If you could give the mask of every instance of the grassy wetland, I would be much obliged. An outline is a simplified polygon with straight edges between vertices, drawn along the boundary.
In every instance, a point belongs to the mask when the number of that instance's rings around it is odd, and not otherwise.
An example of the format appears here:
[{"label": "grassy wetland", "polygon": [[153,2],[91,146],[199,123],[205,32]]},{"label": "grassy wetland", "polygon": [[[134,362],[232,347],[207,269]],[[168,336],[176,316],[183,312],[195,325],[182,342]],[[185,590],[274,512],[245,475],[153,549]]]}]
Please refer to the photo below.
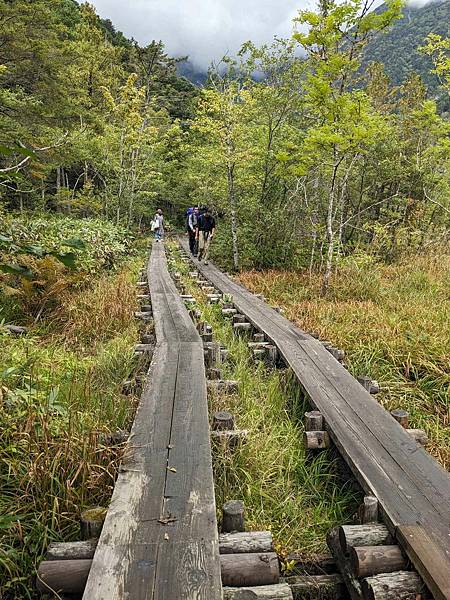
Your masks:
[{"label": "grassy wetland", "polygon": [[356,510],[359,498],[350,482],[341,481],[337,464],[330,453],[324,452],[311,458],[307,456],[303,443],[303,418],[308,406],[302,397],[298,386],[288,371],[267,369],[261,363],[256,365],[247,344],[248,340],[234,335],[231,322],[222,316],[219,305],[208,305],[206,296],[188,275],[189,267],[180,261],[176,246],[171,247],[171,267],[182,274],[182,281],[188,291],[195,297],[203,319],[213,327],[214,339],[228,349],[229,356],[222,370],[222,378],[240,381],[239,393],[235,394],[209,394],[210,414],[222,410],[230,411],[235,417],[236,427],[248,431],[248,438],[234,450],[213,447],[213,460],[218,518],[223,503],[230,499],[239,498],[245,502],[247,524],[250,530],[271,530],[280,556],[295,551],[311,556],[325,550],[325,534],[336,524],[351,520]]},{"label": "grassy wetland", "polygon": [[377,398],[386,409],[402,408],[409,411],[411,427],[424,428],[430,439],[427,449],[446,469],[450,471],[450,301],[449,297],[450,257],[445,252],[418,257],[414,260],[391,265],[373,264],[361,266],[352,261],[334,275],[328,296],[324,298],[320,293],[321,279],[303,272],[287,271],[249,271],[241,274],[238,279],[253,291],[262,293],[273,303],[283,307],[287,316],[304,330],[316,332],[346,352],[346,365],[355,376],[366,375],[379,381],[381,390]]},{"label": "grassy wetland", "polygon": [[[118,263],[107,270],[87,247],[79,253],[80,268],[87,262],[93,267],[80,278],[80,272],[60,267],[50,258],[33,259],[33,270],[40,273],[40,283],[9,277],[2,280],[3,299],[1,319],[28,327],[28,334],[21,336],[12,335],[2,324],[0,328],[1,355],[0,360],[0,598],[10,599],[35,597],[33,578],[36,569],[50,542],[79,540],[79,518],[81,510],[94,506],[108,506],[123,449],[121,445],[109,446],[102,442],[102,435],[129,427],[138,398],[122,395],[122,383],[137,366],[133,353],[138,332],[133,310],[136,303],[135,280],[145,257],[136,255],[124,260],[118,247],[109,250]],[[57,271],[59,284],[56,294],[53,281],[45,280],[45,273]],[[102,252],[108,247],[99,232],[97,251]]]}]

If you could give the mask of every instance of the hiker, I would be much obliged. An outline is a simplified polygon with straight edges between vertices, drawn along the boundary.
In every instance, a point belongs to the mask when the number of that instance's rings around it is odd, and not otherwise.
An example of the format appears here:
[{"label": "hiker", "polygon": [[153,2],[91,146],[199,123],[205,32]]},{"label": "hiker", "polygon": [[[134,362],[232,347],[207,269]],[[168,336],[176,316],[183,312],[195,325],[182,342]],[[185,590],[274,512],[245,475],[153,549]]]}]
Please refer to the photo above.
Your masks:
[{"label": "hiker", "polygon": [[155,234],[155,240],[160,241],[164,238],[164,219],[163,214],[161,209],[158,209],[154,217],[152,224],[152,230]]},{"label": "hiker", "polygon": [[210,244],[215,232],[216,226],[215,220],[211,214],[208,208],[205,208],[205,212],[198,217],[198,259],[200,262],[203,258],[204,264],[208,264],[209,250]]},{"label": "hiker", "polygon": [[199,214],[199,207],[195,205],[190,213],[188,210],[187,224],[187,228],[189,239],[189,247],[192,255],[196,257],[198,249],[197,238],[197,229]]}]

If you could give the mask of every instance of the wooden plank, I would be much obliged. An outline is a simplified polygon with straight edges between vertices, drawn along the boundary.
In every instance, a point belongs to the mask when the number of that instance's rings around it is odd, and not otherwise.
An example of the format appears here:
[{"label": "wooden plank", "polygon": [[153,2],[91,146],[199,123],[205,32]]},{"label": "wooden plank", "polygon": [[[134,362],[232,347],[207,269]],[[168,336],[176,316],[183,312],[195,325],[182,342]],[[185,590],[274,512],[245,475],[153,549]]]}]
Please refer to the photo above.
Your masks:
[{"label": "wooden plank", "polygon": [[438,574],[427,557],[431,554],[440,557],[445,577],[450,571],[450,478],[447,472],[427,453],[400,426],[317,340],[305,333],[242,286],[231,280],[212,265],[204,266],[195,261],[203,275],[223,293],[232,295],[234,304],[239,312],[246,315],[248,321],[278,347],[285,362],[292,368],[315,408],[323,414],[330,436],[365,491],[377,497],[387,524],[394,535],[397,527],[421,525],[429,533],[434,542],[421,540],[414,536],[405,547],[411,560],[431,588],[434,583],[445,595],[438,597],[450,600],[450,593],[439,580]]},{"label": "wooden plank", "polygon": [[220,564],[207,410],[206,381],[203,358],[203,344],[168,272],[163,244],[154,244],[149,263],[148,274],[157,342],[149,374],[131,432],[129,442],[94,558],[84,595],[84,600],[123,600],[127,598],[159,600],[219,600],[221,596]]},{"label": "wooden plank", "polygon": [[[430,590],[433,594],[435,600],[448,600],[450,597],[450,573],[449,562],[443,557],[441,549],[437,542],[430,537],[423,527],[418,526],[404,525],[397,528],[397,537],[399,541],[406,550],[411,560],[422,575],[423,579]],[[447,558],[450,558],[450,553],[447,551]]]}]

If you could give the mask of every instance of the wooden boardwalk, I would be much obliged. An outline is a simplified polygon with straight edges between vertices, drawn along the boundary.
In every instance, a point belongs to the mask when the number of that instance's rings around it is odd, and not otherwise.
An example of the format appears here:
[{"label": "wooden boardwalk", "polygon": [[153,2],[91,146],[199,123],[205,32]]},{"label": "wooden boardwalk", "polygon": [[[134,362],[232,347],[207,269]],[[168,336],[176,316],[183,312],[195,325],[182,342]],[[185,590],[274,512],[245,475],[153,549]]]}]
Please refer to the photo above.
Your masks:
[{"label": "wooden boardwalk", "polygon": [[93,562],[83,598],[90,600],[219,600],[222,596],[218,541],[210,447],[205,375],[202,342],[168,273],[163,243],[154,243],[148,268],[148,274],[157,342],[147,385],[142,396],[131,433],[127,455],[121,468]]},{"label": "wooden boardwalk", "polygon": [[[257,297],[225,275],[213,265],[204,265],[194,260],[197,269],[221,292],[232,295],[234,306],[260,331],[277,346],[284,360],[294,372],[315,408],[323,414],[330,436],[365,492],[378,498],[385,521],[434,595],[435,600],[450,600],[450,476],[373,398],[325,348],[321,343],[300,329]],[[186,242],[182,241],[183,248],[188,251]]]}]

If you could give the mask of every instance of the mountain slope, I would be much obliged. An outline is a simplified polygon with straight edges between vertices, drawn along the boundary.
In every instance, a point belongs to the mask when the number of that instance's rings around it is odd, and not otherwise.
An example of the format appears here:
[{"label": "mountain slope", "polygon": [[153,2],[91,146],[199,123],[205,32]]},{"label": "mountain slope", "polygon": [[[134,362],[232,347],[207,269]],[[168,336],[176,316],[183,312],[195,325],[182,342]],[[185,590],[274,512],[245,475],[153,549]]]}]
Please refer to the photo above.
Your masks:
[{"label": "mountain slope", "polygon": [[[403,11],[403,17],[397,21],[389,31],[379,34],[367,47],[365,53],[365,63],[376,61],[384,64],[387,73],[390,77],[393,84],[399,85],[413,72],[419,73],[426,84],[431,95],[440,96],[439,84],[437,78],[431,73],[432,65],[430,59],[419,52],[418,47],[423,46],[426,38],[430,33],[436,33],[446,37],[450,35],[450,0],[438,0],[419,7],[412,5],[406,6]],[[385,7],[383,5],[377,8],[377,12],[383,11]]]}]

